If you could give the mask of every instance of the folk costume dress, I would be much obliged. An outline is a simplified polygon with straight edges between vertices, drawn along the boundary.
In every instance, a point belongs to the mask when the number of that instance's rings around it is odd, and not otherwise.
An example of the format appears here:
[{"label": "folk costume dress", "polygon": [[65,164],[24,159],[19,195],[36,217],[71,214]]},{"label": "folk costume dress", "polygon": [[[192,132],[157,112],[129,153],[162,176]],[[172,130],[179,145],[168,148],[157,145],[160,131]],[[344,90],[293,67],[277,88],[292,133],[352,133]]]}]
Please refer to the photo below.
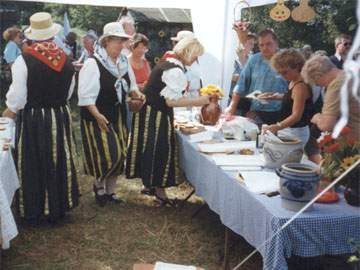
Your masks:
[{"label": "folk costume dress", "polygon": [[6,104],[10,110],[17,113],[16,128],[15,158],[19,177],[21,182],[21,187],[16,198],[16,203],[19,214],[29,222],[36,224],[42,216],[47,215],[50,221],[54,222],[63,217],[68,210],[78,205],[79,194],[75,162],[76,154],[72,130],[71,115],[67,102],[73,91],[75,81],[73,77],[74,72],[72,64],[61,49],[51,42],[35,43],[24,50],[23,55],[18,57],[12,66],[13,82],[7,94]]},{"label": "folk costume dress", "polygon": [[166,105],[166,99],[171,99],[175,100],[182,97],[182,92],[187,86],[187,81],[184,67],[180,61],[174,58],[167,58],[154,67],[144,91],[146,98],[146,103],[139,113],[134,114],[129,142],[128,153],[126,163],[126,174],[127,178],[142,178],[144,186],[148,188],[155,187],[166,187],[177,186],[179,177],[178,160],[178,151],[174,129],[174,115],[173,108]]},{"label": "folk costume dress", "polygon": [[[79,106],[81,106],[81,128],[84,157],[85,170],[87,174],[95,177],[99,183],[110,177],[115,177],[122,173],[126,156],[128,134],[128,130],[126,125],[127,111],[125,102],[128,91],[137,91],[135,77],[126,57],[121,54],[115,65],[111,60],[104,48],[98,47],[93,56],[86,61],[79,74]],[[95,118],[91,114],[85,106],[95,105],[101,114],[105,116],[110,123],[108,126],[109,131],[102,130],[98,125]]]}]

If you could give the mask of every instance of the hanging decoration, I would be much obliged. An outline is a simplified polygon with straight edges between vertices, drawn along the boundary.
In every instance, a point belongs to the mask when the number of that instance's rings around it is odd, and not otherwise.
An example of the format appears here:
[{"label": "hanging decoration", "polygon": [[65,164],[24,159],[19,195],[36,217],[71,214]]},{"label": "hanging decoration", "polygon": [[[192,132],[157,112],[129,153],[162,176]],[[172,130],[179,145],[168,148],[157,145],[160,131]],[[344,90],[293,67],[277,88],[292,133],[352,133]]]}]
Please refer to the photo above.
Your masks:
[{"label": "hanging decoration", "polygon": [[291,11],[285,6],[284,1],[285,0],[278,0],[276,6],[270,10],[270,16],[273,20],[278,21],[283,21],[287,20],[290,16],[291,15]]},{"label": "hanging decoration", "polygon": [[[250,22],[252,18],[251,17],[252,15],[250,5],[246,0],[241,0],[235,4],[234,9],[234,23],[245,21]],[[243,9],[244,9],[247,8],[247,12],[244,12],[243,14]]]},{"label": "hanging decoration", "polygon": [[309,0],[301,0],[299,6],[294,9],[291,14],[293,20],[299,22],[306,22],[310,21],[315,18],[316,13],[313,8],[309,6]]}]

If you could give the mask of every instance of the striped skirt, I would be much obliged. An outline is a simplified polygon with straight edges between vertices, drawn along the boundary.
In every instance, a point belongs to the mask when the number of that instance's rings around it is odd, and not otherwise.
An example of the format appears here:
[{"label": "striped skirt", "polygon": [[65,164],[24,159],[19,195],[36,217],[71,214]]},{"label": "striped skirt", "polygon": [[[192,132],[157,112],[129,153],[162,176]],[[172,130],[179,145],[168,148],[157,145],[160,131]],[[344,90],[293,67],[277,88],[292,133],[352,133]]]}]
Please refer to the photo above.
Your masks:
[{"label": "striped skirt", "polygon": [[164,187],[177,186],[179,177],[178,158],[178,147],[176,142],[173,121],[173,114],[169,115],[153,108],[147,105],[143,107],[141,111],[133,115],[132,128],[130,135],[126,165],[126,174],[127,178],[142,178],[145,187]]},{"label": "striped skirt", "polygon": [[121,114],[117,123],[112,123],[108,126],[109,130],[108,132],[99,128],[97,122],[83,119],[81,121],[82,145],[83,143],[85,173],[92,176],[101,181],[107,177],[119,175],[123,171],[126,154],[128,133],[126,126],[126,118],[123,122]]},{"label": "striped skirt", "polygon": [[21,187],[16,197],[16,204],[19,214],[30,222],[38,222],[42,216],[47,215],[50,221],[54,222],[64,216],[66,211],[78,205],[79,192],[75,162],[77,158],[72,130],[71,115],[68,106],[53,108],[26,108],[18,113],[17,120],[16,134],[15,155],[16,164],[21,184]]}]

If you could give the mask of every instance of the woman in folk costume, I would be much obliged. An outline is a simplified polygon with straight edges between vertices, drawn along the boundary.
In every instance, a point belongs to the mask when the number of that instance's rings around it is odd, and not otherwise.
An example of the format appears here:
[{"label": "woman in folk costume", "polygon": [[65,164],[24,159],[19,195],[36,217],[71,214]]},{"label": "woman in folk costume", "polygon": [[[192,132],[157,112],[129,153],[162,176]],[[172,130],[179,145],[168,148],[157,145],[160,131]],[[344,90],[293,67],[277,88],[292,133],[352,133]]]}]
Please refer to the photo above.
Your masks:
[{"label": "woman in folk costume", "polygon": [[209,103],[209,97],[205,96],[190,99],[183,96],[182,93],[187,87],[188,83],[185,73],[185,65],[189,66],[197,60],[198,56],[202,55],[204,50],[202,46],[196,38],[183,38],[174,48],[175,55],[167,58],[156,65],[151,74],[144,91],[146,97],[146,101],[145,105],[139,113],[134,114],[126,164],[126,176],[129,178],[141,177],[145,187],[156,196],[156,201],[157,206],[163,206],[167,204],[173,205],[173,202],[168,199],[165,192],[165,188],[178,185],[178,153],[174,130],[174,116],[173,107],[201,106]]},{"label": "woman in folk costume", "polygon": [[115,195],[115,189],[117,176],[122,172],[126,155],[128,132],[126,125],[127,114],[126,103],[127,94],[143,96],[138,90],[134,74],[128,62],[127,57],[121,54],[123,48],[130,37],[125,32],[120,22],[112,22],[105,25],[103,33],[95,50],[94,55],[85,62],[79,74],[79,87],[78,91],[79,99],[79,106],[81,106],[81,127],[83,147],[85,159],[85,169],[87,174],[95,177],[95,182],[93,188],[97,204],[103,206],[108,202],[117,203],[122,201]]},{"label": "woman in folk costume", "polygon": [[17,196],[18,208],[21,215],[29,224],[37,224],[44,214],[48,216],[49,222],[55,222],[64,217],[66,211],[78,205],[78,199],[79,195],[76,170],[74,162],[75,154],[75,147],[72,133],[70,112],[67,102],[73,91],[75,81],[73,76],[74,72],[72,65],[62,49],[58,48],[52,38],[59,32],[60,26],[52,22],[51,14],[40,12],[30,16],[30,26],[25,32],[26,38],[31,41],[31,45],[25,49],[22,55],[17,58],[12,67],[13,81],[6,96],[7,109],[3,112],[3,116],[16,118],[16,145],[15,149],[18,174],[21,181],[21,188]]}]

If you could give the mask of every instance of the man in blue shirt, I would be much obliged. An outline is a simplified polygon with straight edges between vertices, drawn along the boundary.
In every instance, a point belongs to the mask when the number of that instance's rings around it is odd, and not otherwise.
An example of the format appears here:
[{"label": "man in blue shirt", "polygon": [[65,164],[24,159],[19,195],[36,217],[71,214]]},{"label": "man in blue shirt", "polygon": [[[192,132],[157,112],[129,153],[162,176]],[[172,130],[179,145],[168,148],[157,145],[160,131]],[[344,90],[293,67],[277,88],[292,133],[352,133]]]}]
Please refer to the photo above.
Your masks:
[{"label": "man in blue shirt", "polygon": [[[239,104],[240,99],[255,91],[259,91],[263,93],[278,93],[282,94],[286,92],[288,88],[288,84],[276,71],[272,69],[269,63],[271,57],[275,54],[278,49],[278,41],[276,36],[272,30],[267,29],[262,31],[258,35],[258,44],[260,52],[253,55],[248,61],[241,73],[240,78],[234,89],[231,102],[228,108],[226,108],[225,112],[232,115],[236,113],[238,102]],[[281,107],[281,101],[260,101],[256,99],[252,99],[251,104],[250,111],[246,113],[246,116],[255,120],[259,124],[265,123],[270,124],[276,123],[278,120]]]}]

